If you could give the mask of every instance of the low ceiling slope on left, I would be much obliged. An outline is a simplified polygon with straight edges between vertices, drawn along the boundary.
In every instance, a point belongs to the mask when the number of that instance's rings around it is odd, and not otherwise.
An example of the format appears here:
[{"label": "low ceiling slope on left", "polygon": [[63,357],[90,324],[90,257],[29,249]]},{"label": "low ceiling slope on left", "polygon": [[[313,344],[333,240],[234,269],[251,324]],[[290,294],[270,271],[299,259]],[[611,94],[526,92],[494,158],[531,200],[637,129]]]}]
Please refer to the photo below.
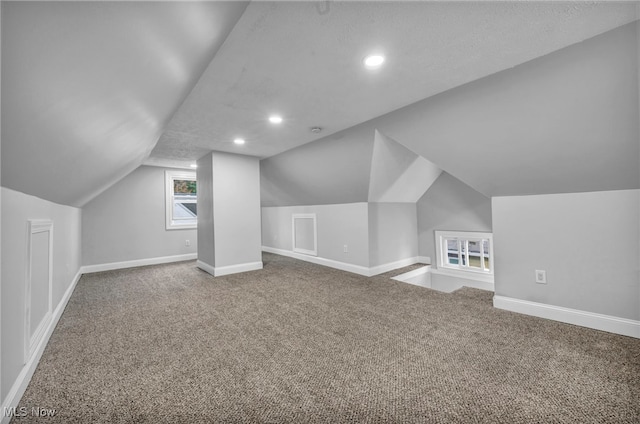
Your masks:
[{"label": "low ceiling slope on left", "polygon": [[2,2],[2,186],[62,204],[81,206],[139,166],[153,148],[172,115],[189,93],[246,8],[246,2]]}]

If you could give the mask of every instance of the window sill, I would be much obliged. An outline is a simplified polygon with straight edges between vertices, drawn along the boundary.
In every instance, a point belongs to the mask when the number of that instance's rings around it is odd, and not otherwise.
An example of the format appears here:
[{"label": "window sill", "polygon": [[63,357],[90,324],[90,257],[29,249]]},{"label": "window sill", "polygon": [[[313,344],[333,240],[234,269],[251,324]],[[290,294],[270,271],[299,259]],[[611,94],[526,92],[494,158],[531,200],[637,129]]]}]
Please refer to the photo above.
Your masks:
[{"label": "window sill", "polygon": [[197,224],[190,224],[180,225],[174,224],[172,225],[166,226],[166,230],[180,230],[193,229],[197,229]]},{"label": "window sill", "polygon": [[431,268],[431,273],[449,276],[471,280],[489,283],[494,283],[494,275],[492,274],[469,271],[460,270],[456,269],[452,269],[440,267],[441,268]]}]

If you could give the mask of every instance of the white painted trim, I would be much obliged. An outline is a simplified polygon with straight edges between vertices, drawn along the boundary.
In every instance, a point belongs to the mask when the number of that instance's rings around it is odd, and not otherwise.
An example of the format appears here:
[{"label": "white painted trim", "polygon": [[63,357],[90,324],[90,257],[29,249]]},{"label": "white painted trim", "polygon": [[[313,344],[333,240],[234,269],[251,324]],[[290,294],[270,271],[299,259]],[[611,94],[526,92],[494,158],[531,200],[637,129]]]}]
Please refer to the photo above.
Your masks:
[{"label": "white painted trim", "polygon": [[196,176],[196,172],[191,171],[171,170],[165,170],[165,229],[168,230],[191,229],[196,229],[198,225],[191,222],[187,224],[179,224],[174,222],[173,217],[173,179],[179,179],[192,180],[197,181]]},{"label": "white painted trim", "polygon": [[[53,263],[53,220],[28,220],[27,249],[25,283],[25,306],[24,311],[25,315],[24,326],[24,341],[23,364],[29,362],[41,340],[45,331],[52,319]],[[35,331],[32,331],[31,313],[32,289],[32,279],[33,235],[39,233],[48,233],[48,245],[47,260],[48,264],[47,277],[48,292],[47,309],[41,320],[37,325]]]},{"label": "white painted trim", "polygon": [[320,257],[301,254],[287,250],[263,246],[262,247],[263,251],[289,257],[337,269],[354,273],[365,276],[369,276],[369,268],[357,265],[337,261]]},{"label": "white painted trim", "polygon": [[368,277],[391,271],[395,269],[414,264],[419,262],[417,257],[409,258],[373,267],[366,267],[333,260],[316,256],[310,256],[287,250],[265,246],[261,246],[263,251],[289,257],[341,270],[357,274]]},{"label": "white painted trim", "polygon": [[215,268],[212,266],[200,260],[197,260],[197,264],[196,262],[197,267],[210,274],[213,276],[215,276]]},{"label": "white painted trim", "polygon": [[410,279],[417,276],[425,274],[430,272],[431,266],[432,265],[426,265],[426,266],[407,272],[391,278],[391,279],[403,282],[407,282],[406,280]]},{"label": "white painted trim", "polygon": [[[391,279],[428,288],[433,288],[431,274],[442,275],[455,280],[454,284],[461,287],[465,286],[494,292],[494,284],[490,282],[479,281],[467,278],[448,275],[450,274],[439,272],[430,265],[428,265],[392,278]],[[428,275],[423,283],[418,283],[410,281],[416,277],[427,273]],[[447,294],[458,289],[455,288],[450,291],[444,290]],[[443,291],[442,287],[434,290]],[[443,286],[438,283],[438,287]]]},{"label": "white painted trim", "polygon": [[260,262],[255,262],[239,264],[221,267],[215,267],[215,276],[220,276],[251,271],[263,269],[263,265],[262,261],[258,261]]},{"label": "white painted trim", "polygon": [[198,260],[197,265],[199,268],[215,277],[245,272],[263,269],[263,264],[261,261],[257,262],[253,262],[233,265],[221,267],[214,267],[202,261]]},{"label": "white painted trim", "polygon": [[[472,277],[467,277],[478,281],[493,282],[494,268],[493,233],[489,232],[472,232],[456,231],[434,230],[435,237],[437,266],[441,270],[452,271],[449,275],[464,278],[460,273],[478,275],[490,275],[492,280]],[[452,238],[458,239],[464,241],[472,240],[479,241],[486,239],[489,241],[489,270],[474,269],[473,267],[459,267],[448,264],[445,260],[447,256],[444,240]],[[481,248],[481,257],[484,258],[483,248]],[[468,248],[467,250],[467,264],[468,262]]]},{"label": "white painted trim", "polygon": [[418,259],[418,263],[422,263],[428,265],[432,265],[431,260],[431,258],[427,256],[418,256],[417,259]]},{"label": "white painted trim", "polygon": [[401,260],[380,265],[369,268],[369,276],[372,276],[380,274],[391,271],[396,269],[415,264],[419,262],[418,257],[411,257],[413,258],[408,258]]},{"label": "white painted trim", "polygon": [[[430,274],[431,265],[427,265],[417,269],[400,275],[392,278],[394,280],[409,284],[426,288],[432,289],[431,278],[431,272]],[[426,275],[426,277],[420,281],[411,281],[417,277],[422,275]]]},{"label": "white painted trim", "polygon": [[479,282],[491,284],[493,287],[494,281],[494,274],[487,274],[472,272],[467,272],[459,270],[450,269],[444,268],[432,268],[430,272],[436,274],[448,276],[466,280]]},{"label": "white painted trim", "polygon": [[[308,255],[317,256],[317,222],[315,213],[293,213],[292,216],[292,250],[297,253],[307,254]],[[314,246],[312,250],[296,247],[296,219],[313,219],[313,242]]]},{"label": "white painted trim", "polygon": [[90,265],[86,265],[82,267],[82,273],[90,273],[121,269],[160,264],[184,261],[193,260],[197,259],[197,253],[192,253],[190,254],[186,254],[170,256],[151,258],[102,264]]},{"label": "white painted trim", "polygon": [[52,315],[52,319],[49,323],[44,332],[42,338],[37,345],[33,355],[29,359],[22,369],[9,391],[2,404],[1,417],[0,424],[8,424],[11,417],[5,416],[3,412],[12,407],[17,407],[35,371],[40,359],[57,324],[64,311],[71,296],[76,286],[82,275],[82,266],[67,289]]},{"label": "white painted trim", "polygon": [[540,303],[528,301],[496,295],[493,299],[493,303],[496,308],[552,320],[599,330],[631,337],[640,338],[640,321],[606,315]]}]

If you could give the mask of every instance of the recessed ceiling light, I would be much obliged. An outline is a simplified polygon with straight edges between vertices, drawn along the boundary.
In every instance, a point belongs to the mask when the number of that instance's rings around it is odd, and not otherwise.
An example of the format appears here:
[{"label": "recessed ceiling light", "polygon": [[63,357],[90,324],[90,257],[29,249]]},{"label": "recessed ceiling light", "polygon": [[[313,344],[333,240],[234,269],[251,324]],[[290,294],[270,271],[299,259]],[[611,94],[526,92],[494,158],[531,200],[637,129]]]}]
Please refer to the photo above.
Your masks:
[{"label": "recessed ceiling light", "polygon": [[310,131],[314,133],[319,133],[323,130],[322,129],[321,127],[314,127],[310,128]]},{"label": "recessed ceiling light", "polygon": [[363,62],[366,68],[371,69],[375,69],[379,67],[384,63],[385,59],[386,58],[382,55],[378,54],[371,54],[373,55],[369,55],[364,58]]},{"label": "recessed ceiling light", "polygon": [[281,116],[277,115],[272,115],[269,117],[269,121],[274,124],[279,124],[283,122],[283,118]]},{"label": "recessed ceiling light", "polygon": [[236,138],[234,141],[234,143],[238,145],[242,145],[245,144],[245,140],[241,138]]},{"label": "recessed ceiling light", "polygon": [[197,164],[190,164],[190,167],[193,168],[197,168]]}]

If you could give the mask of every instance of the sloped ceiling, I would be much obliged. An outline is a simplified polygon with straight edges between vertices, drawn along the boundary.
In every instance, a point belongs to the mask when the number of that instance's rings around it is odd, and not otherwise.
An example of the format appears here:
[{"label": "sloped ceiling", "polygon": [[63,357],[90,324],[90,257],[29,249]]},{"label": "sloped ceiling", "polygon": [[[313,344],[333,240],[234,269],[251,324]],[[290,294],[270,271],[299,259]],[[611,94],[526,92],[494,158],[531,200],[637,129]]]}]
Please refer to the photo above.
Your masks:
[{"label": "sloped ceiling", "polygon": [[369,185],[375,129],[369,125],[359,125],[334,134],[320,141],[307,144],[260,161],[261,181],[261,206],[269,206],[311,205],[368,202]]},{"label": "sloped ceiling", "polygon": [[62,204],[80,206],[140,165],[146,159],[172,115],[190,91],[246,7],[244,2],[6,2],[2,1],[2,184],[9,188]]},{"label": "sloped ceiling", "polygon": [[511,69],[465,85],[393,112],[374,121],[378,129],[488,197],[500,196],[633,189],[640,188],[640,128],[638,55],[640,36],[640,24],[635,22]]},{"label": "sloped ceiling", "polygon": [[[636,5],[628,2],[398,2],[363,1],[349,2],[257,2],[251,3],[191,94],[177,112],[149,158],[154,163],[175,159],[194,160],[211,150],[216,150],[258,156],[264,158],[348,128],[436,94],[515,66],[602,33],[637,19]],[[368,72],[362,65],[363,57],[373,51],[385,52],[387,58],[385,66],[377,72]],[[272,126],[266,121],[269,113],[280,113],[285,119],[281,126]],[[242,146],[235,146],[232,140],[242,136],[247,142]],[[322,134],[314,134],[308,130],[314,126],[324,127]]]},{"label": "sloped ceiling", "polygon": [[[2,185],[60,203],[80,206],[143,163],[189,163],[212,149],[269,158],[282,152],[282,158],[265,163],[264,181],[279,198],[330,199],[341,202],[367,201],[375,128],[487,195],[625,188],[637,174],[638,149],[630,141],[637,133],[637,42],[626,36],[624,45],[611,54],[636,48],[628,60],[616,56],[616,68],[636,59],[635,67],[620,71],[608,68],[588,51],[584,61],[557,71],[544,65],[548,54],[638,19],[638,3],[624,2],[253,2],[249,5],[239,2],[2,2]],[[315,140],[340,146],[317,163],[303,160],[300,151],[287,151]],[[387,54],[385,67],[370,73],[362,67],[362,57],[374,50]],[[544,84],[549,77],[564,100],[555,104],[552,96],[540,102],[536,89]],[[355,127],[358,149],[341,146],[341,138]],[[589,87],[584,84],[602,74],[624,76],[623,84],[608,78]],[[283,115],[285,122],[276,128],[265,121],[272,111]],[[490,167],[466,166],[472,158],[487,160]],[[243,146],[232,145],[231,140],[242,135],[248,142]],[[314,176],[303,185],[296,171]],[[310,126],[324,127],[321,134],[310,133]],[[280,162],[297,171],[277,169]],[[635,70],[635,86],[626,79]],[[377,125],[358,125],[376,118]],[[533,84],[521,83],[531,76]]]},{"label": "sloped ceiling", "polygon": [[280,206],[334,204],[360,202],[399,203],[415,203],[439,176],[442,171],[437,166],[376,130],[374,121],[345,130],[319,141],[310,143],[261,161],[261,206]]},{"label": "sloped ceiling", "polygon": [[416,154],[400,144],[376,130],[375,131],[368,199],[369,202],[414,203],[418,201],[439,176],[442,170],[424,158]]},{"label": "sloped ceiling", "polygon": [[[514,195],[559,193],[640,188],[640,124],[638,75],[638,22],[621,27],[556,52],[415,103],[336,134],[262,160],[264,176],[268,177],[262,189],[271,205],[346,203],[352,201],[403,201],[413,196],[408,189],[414,190],[417,185],[406,185],[415,153],[427,159],[431,170],[442,169],[487,197]],[[351,145],[356,138],[375,142],[371,150],[362,151],[360,156],[372,158],[368,176],[363,168],[349,174],[353,150],[343,157],[344,146]],[[428,184],[431,178],[423,174],[422,183]],[[316,169],[311,180],[307,169]],[[368,180],[369,188],[366,196],[363,189]],[[279,190],[283,191],[282,196],[270,196]],[[354,194],[351,199],[343,200],[349,192]],[[314,167],[315,158],[323,158]]]}]

